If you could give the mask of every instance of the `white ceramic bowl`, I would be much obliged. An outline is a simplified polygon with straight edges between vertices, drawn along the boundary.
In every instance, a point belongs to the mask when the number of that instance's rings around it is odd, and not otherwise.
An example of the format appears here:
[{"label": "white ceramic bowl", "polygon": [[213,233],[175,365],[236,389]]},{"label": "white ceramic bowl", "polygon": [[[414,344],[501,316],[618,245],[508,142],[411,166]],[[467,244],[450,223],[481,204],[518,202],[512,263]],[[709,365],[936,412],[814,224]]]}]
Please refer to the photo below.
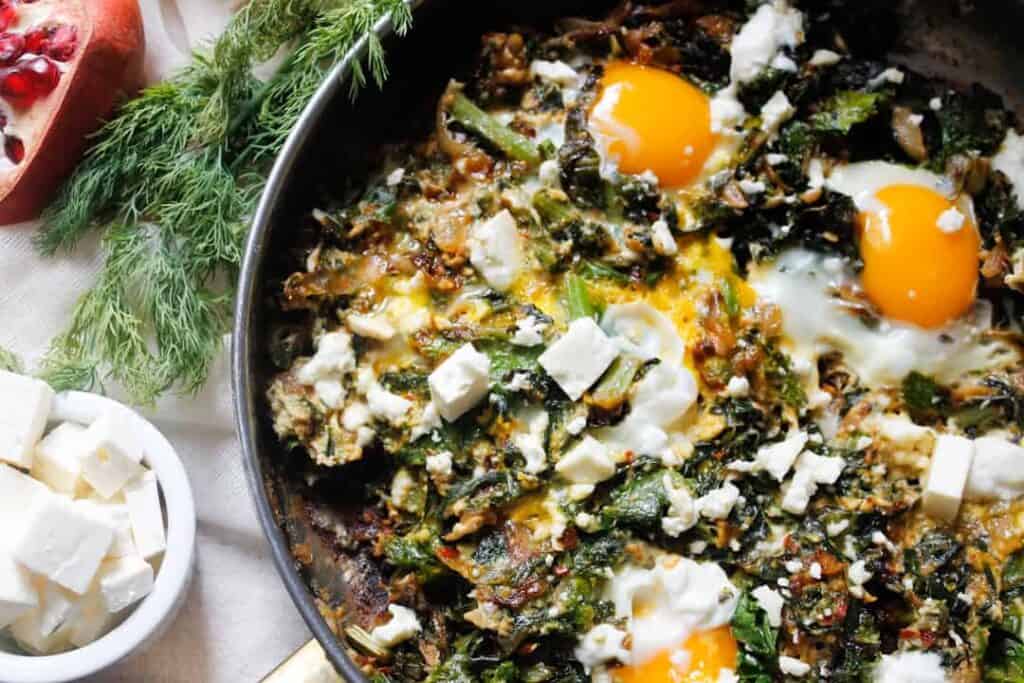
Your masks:
[{"label": "white ceramic bowl", "polygon": [[195,507],[190,485],[184,467],[171,445],[155,427],[136,413],[119,403],[97,395],[79,392],[65,392],[56,396],[52,409],[50,427],[58,422],[69,421],[87,425],[110,410],[124,411],[129,416],[144,447],[144,463],[156,473],[165,506],[167,529],[167,548],[156,575],[153,589],[119,625],[98,640],[84,647],[60,654],[45,656],[28,656],[0,651],[0,681],[7,683],[57,683],[85,678],[106,669],[154,640],[171,622],[185,596],[194,565],[196,522]]}]

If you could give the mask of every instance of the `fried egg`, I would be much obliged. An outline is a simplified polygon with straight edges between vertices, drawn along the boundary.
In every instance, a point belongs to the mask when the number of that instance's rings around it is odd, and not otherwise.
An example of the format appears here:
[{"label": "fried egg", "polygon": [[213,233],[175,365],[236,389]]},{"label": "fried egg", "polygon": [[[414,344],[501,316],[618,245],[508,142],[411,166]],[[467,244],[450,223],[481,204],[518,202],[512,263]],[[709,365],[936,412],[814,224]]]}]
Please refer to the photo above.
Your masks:
[{"label": "fried egg", "polygon": [[853,199],[858,209],[859,247],[864,266],[859,282],[869,300],[886,318],[928,329],[936,329],[968,312],[975,300],[978,277],[980,239],[970,197],[966,194],[957,196],[950,180],[929,172],[880,161],[872,161],[837,167],[826,180],[826,186]]},{"label": "fried egg", "polygon": [[611,680],[623,683],[654,683],[667,682],[716,683],[724,672],[731,672],[735,665],[738,646],[729,626],[740,594],[719,565],[710,562],[700,563],[668,553],[659,557],[651,569],[629,565],[617,571],[609,580],[605,597],[615,605],[615,617],[624,627],[599,626],[585,636],[577,650],[580,661],[594,663],[596,659],[617,659],[622,665],[607,664]]},{"label": "fried egg", "polygon": [[620,172],[637,175],[650,171],[657,177],[661,185],[668,188],[684,187],[698,179],[716,146],[716,137],[711,131],[711,101],[701,90],[674,73],[658,68],[616,61],[608,66],[600,83],[599,95],[590,113],[590,128],[606,161],[613,163]]},{"label": "fried egg", "polygon": [[752,269],[748,280],[761,300],[775,303],[781,310],[786,350],[793,356],[797,366],[812,376],[818,357],[833,350],[842,352],[845,363],[869,386],[897,384],[912,370],[927,374],[945,383],[954,383],[968,373],[1001,367],[1018,361],[1020,355],[1005,343],[986,339],[986,332],[991,328],[991,309],[987,302],[975,302],[967,313],[940,328],[929,329],[891,319],[865,319],[850,300],[839,296],[841,291],[854,291],[858,286],[858,276],[842,259],[795,248],[782,253],[774,262],[762,264]]}]

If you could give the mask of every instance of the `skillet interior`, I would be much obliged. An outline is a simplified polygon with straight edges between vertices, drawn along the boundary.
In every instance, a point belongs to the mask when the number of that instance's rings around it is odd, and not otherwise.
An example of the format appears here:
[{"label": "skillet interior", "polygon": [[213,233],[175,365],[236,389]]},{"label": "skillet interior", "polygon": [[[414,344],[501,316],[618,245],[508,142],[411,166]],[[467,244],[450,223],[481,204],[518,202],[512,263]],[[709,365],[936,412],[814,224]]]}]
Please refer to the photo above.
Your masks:
[{"label": "skillet interior", "polygon": [[[407,37],[397,41],[384,29],[391,74],[384,92],[368,88],[353,107],[346,85],[330,77],[280,157],[255,221],[247,250],[236,319],[234,380],[238,425],[251,486],[278,568],[297,606],[334,663],[351,680],[363,680],[332,636],[341,622],[340,609],[370,609],[381,598],[360,578],[377,570],[367,561],[337,552],[341,530],[359,529],[360,523],[345,506],[347,492],[360,485],[360,471],[374,467],[372,458],[347,468],[344,474],[312,471],[304,459],[288,458],[270,428],[264,390],[274,370],[268,352],[271,330],[281,321],[271,318],[271,301],[302,240],[298,218],[309,211],[324,191],[340,191],[346,178],[358,178],[369,170],[371,148],[426,132],[431,124],[435,103],[450,75],[464,72],[477,52],[481,32],[517,22],[535,22],[569,14],[599,14],[613,3],[603,0],[501,0],[486,3],[469,0],[424,0],[417,9],[415,30]],[[900,4],[905,23],[902,49],[892,57],[898,62],[957,83],[980,82],[1005,96],[1009,107],[1024,113],[1024,55],[1015,49],[1014,28],[1024,16],[1024,3],[908,0]]]}]

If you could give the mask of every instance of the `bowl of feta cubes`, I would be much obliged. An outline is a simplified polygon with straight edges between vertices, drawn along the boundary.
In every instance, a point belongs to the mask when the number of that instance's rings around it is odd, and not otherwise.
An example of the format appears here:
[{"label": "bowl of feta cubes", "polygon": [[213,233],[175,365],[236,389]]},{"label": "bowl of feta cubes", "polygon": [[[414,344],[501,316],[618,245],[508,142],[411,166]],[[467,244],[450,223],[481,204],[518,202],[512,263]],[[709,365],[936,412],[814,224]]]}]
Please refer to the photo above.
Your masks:
[{"label": "bowl of feta cubes", "polygon": [[186,472],[172,446],[153,425],[124,405],[97,395],[80,392],[54,393],[44,381],[0,371],[0,678],[6,683],[54,683],[92,676],[151,642],[170,623],[184,597],[193,568],[196,520],[194,503]]}]

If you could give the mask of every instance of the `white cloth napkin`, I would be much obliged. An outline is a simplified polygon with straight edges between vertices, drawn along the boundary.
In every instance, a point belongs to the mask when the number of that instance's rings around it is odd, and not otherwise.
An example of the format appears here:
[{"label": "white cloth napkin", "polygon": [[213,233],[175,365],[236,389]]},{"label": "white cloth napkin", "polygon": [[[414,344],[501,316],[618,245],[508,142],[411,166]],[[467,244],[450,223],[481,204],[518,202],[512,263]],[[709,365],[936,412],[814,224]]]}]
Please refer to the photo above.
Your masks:
[{"label": "white cloth napkin", "polygon": [[[234,429],[226,349],[204,391],[197,397],[164,399],[150,417],[177,449],[189,472],[199,516],[196,572],[186,601],[169,631],[144,652],[135,655],[96,679],[104,683],[117,681],[210,683],[257,681],[310,637],[275,571],[247,491]],[[0,228],[0,345],[16,353],[32,368],[54,335],[65,327],[76,299],[93,283],[100,261],[96,239],[87,240],[72,254],[44,260],[33,250],[30,240],[37,226],[31,223]],[[219,33],[230,16],[234,0],[141,0],[147,37],[146,76],[152,83],[189,60],[189,48],[204,44]]]}]

